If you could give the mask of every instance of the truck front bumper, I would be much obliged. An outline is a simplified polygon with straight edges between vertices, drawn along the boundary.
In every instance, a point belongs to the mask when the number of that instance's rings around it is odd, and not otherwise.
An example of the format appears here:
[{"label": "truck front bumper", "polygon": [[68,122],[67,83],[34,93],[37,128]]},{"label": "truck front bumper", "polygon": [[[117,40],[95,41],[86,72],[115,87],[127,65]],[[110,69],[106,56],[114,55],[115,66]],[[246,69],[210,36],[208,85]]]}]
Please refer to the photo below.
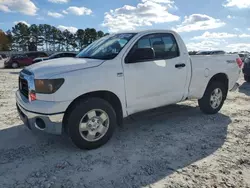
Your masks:
[{"label": "truck front bumper", "polygon": [[64,113],[63,113],[43,114],[44,113],[30,111],[24,108],[22,104],[23,101],[20,100],[20,93],[16,93],[16,102],[17,110],[19,114],[20,118],[27,127],[32,130],[37,131],[35,130],[40,131],[52,134],[61,135],[63,132],[63,127],[62,123],[63,121]]},{"label": "truck front bumper", "polygon": [[32,130],[37,130],[45,132],[52,134],[61,135],[62,133],[62,123],[64,114],[59,114],[47,115],[30,112],[26,110],[17,103],[17,110],[19,114],[20,118],[27,127]]}]

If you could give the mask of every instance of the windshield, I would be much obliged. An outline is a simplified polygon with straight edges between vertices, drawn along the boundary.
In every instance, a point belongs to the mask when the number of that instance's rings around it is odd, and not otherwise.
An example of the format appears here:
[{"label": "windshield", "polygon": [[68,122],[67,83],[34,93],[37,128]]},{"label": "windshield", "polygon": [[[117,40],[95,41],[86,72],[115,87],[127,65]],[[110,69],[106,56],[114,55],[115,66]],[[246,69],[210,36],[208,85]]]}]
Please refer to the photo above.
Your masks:
[{"label": "windshield", "polygon": [[51,55],[47,58],[51,59],[54,58],[58,56],[61,56],[59,55],[63,53],[55,53]]},{"label": "windshield", "polygon": [[121,33],[123,34],[118,34],[110,35],[103,37],[95,41],[80,52],[76,57],[79,58],[84,58],[101,59],[105,60],[112,59],[118,55],[119,53],[123,48],[130,40],[130,39],[136,35],[136,33]]}]

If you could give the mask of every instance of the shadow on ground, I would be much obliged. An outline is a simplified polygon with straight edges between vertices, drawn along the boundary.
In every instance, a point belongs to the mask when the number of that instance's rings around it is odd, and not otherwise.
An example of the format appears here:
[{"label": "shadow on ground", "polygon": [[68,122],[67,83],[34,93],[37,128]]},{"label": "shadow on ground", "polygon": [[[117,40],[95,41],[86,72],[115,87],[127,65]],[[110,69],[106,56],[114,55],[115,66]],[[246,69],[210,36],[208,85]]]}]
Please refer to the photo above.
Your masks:
[{"label": "shadow on ground", "polygon": [[17,74],[19,74],[19,70],[18,72],[9,72],[9,74],[19,75]]},{"label": "shadow on ground", "polygon": [[239,92],[243,93],[249,96],[250,96],[250,83],[246,82],[244,82],[239,88]]},{"label": "shadow on ground", "polygon": [[[47,174],[46,177],[56,177],[54,184],[59,186],[63,185],[67,182],[68,187],[139,187],[148,185],[156,182],[166,177],[179,169],[189,165],[212,154],[223,145],[227,134],[227,127],[231,121],[229,117],[219,113],[219,114],[209,116],[201,113],[199,108],[178,104],[149,111],[137,114],[126,120],[122,127],[118,127],[112,139],[104,146],[95,150],[87,151],[82,151],[73,146],[69,140],[64,137],[53,136],[41,134],[35,134],[27,129],[22,125],[0,131],[0,159],[1,163],[0,176],[0,182],[4,183],[1,187],[7,187],[17,182],[25,187],[26,180],[35,173],[43,174]],[[38,176],[34,181],[38,183],[40,180]],[[22,176],[15,175],[21,172]],[[19,167],[15,168],[17,163]]]}]

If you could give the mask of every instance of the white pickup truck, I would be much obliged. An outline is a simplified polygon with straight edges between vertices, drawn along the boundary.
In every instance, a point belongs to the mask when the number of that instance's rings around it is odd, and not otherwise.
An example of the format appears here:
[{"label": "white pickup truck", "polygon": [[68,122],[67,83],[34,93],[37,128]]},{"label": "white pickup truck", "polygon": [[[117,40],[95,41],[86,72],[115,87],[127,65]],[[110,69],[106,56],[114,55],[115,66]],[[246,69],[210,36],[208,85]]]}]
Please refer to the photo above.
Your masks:
[{"label": "white pickup truck", "polygon": [[17,108],[21,118],[30,129],[56,134],[67,133],[75,145],[82,149],[92,149],[97,148],[106,143],[111,137],[116,126],[122,123],[123,118],[138,112],[191,99],[197,99],[201,110],[208,114],[214,114],[220,111],[229,90],[236,90],[242,62],[238,55],[189,56],[187,49],[182,39],[176,32],[168,30],[148,30],[138,32],[118,33],[106,36],[97,40],[85,48],[74,58],[67,58],[51,60],[33,65],[23,69],[19,76],[19,89],[16,93]]}]

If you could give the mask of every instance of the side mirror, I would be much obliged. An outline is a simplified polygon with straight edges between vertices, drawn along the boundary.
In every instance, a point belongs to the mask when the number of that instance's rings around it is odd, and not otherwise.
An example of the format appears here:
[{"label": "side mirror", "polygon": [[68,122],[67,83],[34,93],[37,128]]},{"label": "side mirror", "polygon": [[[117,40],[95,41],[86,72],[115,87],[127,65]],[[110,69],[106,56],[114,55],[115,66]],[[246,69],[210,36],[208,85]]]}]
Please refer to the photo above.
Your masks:
[{"label": "side mirror", "polygon": [[155,55],[155,53],[153,49],[154,48],[141,48],[137,49],[126,58],[126,63],[134,63],[141,62],[149,60],[154,59]]}]

